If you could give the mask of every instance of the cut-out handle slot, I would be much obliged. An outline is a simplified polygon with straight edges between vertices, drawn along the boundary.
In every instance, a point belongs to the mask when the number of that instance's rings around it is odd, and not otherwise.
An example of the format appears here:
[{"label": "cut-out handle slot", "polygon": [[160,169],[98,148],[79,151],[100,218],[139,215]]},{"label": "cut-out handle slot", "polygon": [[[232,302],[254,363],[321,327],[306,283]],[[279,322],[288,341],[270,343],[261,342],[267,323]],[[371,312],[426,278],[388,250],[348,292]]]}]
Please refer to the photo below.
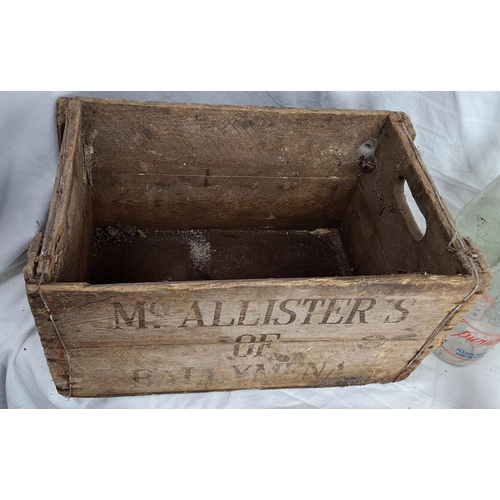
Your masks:
[{"label": "cut-out handle slot", "polygon": [[395,191],[396,199],[399,209],[412,236],[417,242],[423,239],[427,230],[427,222],[413,194],[410,186],[404,177],[399,177],[395,187]]}]

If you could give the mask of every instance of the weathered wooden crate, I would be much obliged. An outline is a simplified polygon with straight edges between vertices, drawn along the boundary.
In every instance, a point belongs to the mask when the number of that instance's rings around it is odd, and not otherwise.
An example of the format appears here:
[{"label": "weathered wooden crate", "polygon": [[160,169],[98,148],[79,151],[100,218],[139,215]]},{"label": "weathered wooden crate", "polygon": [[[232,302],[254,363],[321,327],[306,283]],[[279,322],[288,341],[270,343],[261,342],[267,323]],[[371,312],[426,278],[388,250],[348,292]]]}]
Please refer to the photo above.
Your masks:
[{"label": "weathered wooden crate", "polygon": [[[459,236],[413,144],[414,132],[407,115],[395,112],[257,108],[112,101],[78,98],[59,100],[57,117],[61,147],[60,160],[46,231],[35,238],[29,250],[25,276],[28,297],[55,385],[61,394],[75,398],[257,388],[316,387],[393,382],[407,377],[455,324],[457,309],[466,312],[491,279],[481,255]],[[406,181],[427,223],[422,235],[405,200]]]}]

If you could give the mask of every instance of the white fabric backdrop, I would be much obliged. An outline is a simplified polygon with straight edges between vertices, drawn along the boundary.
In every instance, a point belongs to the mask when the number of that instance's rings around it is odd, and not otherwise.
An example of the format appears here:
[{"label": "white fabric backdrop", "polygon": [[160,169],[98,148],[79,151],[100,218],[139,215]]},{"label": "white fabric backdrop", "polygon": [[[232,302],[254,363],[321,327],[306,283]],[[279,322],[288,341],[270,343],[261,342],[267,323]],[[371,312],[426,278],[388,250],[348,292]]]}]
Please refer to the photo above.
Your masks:
[{"label": "white fabric backdrop", "polygon": [[481,361],[464,368],[449,366],[431,354],[406,381],[384,385],[374,384],[360,387],[229,392],[98,399],[66,399],[58,394],[52,382],[25,295],[22,273],[26,249],[34,234],[44,227],[56,172],[58,152],[55,125],[55,105],[58,97],[76,95],[135,100],[347,109],[380,109],[404,111],[410,116],[417,134],[416,143],[441,195],[453,216],[479,190],[500,174],[500,93],[465,92],[151,92],[0,92],[0,407],[11,408],[500,408],[500,348],[496,348]]}]

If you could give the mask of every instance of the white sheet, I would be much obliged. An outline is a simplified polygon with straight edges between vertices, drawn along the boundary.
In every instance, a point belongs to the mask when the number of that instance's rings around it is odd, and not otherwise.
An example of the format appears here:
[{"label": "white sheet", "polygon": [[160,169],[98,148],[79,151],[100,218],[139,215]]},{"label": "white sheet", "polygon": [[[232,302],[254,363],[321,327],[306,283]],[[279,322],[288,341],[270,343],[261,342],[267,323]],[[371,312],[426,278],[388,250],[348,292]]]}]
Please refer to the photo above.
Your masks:
[{"label": "white sheet", "polygon": [[56,171],[58,152],[55,127],[55,103],[59,96],[84,95],[140,100],[324,108],[404,110],[410,117],[417,133],[416,143],[442,197],[453,215],[480,189],[500,174],[500,93],[408,92],[49,92],[12,93],[2,92],[0,99],[0,407],[17,408],[500,408],[500,348],[495,349],[484,359],[464,368],[449,366],[431,354],[406,381],[384,385],[374,384],[359,387],[252,391],[98,399],[66,399],[58,394],[51,379],[26,298],[22,273],[26,248],[34,234],[44,227]]}]

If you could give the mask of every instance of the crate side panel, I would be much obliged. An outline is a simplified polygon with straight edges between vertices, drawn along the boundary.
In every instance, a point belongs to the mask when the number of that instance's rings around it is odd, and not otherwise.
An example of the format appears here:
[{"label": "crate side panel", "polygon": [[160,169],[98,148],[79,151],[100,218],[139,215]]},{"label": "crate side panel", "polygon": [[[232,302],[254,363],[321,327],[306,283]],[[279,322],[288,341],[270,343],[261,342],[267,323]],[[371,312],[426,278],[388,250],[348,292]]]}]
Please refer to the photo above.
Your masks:
[{"label": "crate side panel", "polygon": [[128,217],[135,224],[153,228],[155,224],[170,228],[259,227],[263,224],[275,227],[298,225],[303,228],[319,219],[335,224],[341,216],[356,185],[356,178],[360,171],[357,149],[362,142],[379,131],[388,113],[320,112],[298,109],[242,108],[199,106],[154,106],[137,103],[128,104],[84,103],[85,113],[84,137],[86,148],[93,152],[93,175],[95,179],[95,204],[98,224],[121,221]]},{"label": "crate side panel", "polygon": [[81,104],[77,101],[71,101],[59,107],[58,121],[62,120],[62,113],[65,117],[64,127],[60,129],[64,136],[62,141],[57,173],[39,263],[37,267],[37,281],[86,281],[93,234],[93,218],[91,198],[92,179],[89,164],[86,160],[81,137]]},{"label": "crate side panel", "polygon": [[[156,360],[148,369],[148,355],[156,349],[175,357],[173,353],[185,353],[177,360],[187,369],[192,366],[216,366],[213,356],[227,366],[219,368],[225,373],[237,377],[231,358],[245,357],[258,370],[259,358],[267,353],[279,361],[304,356],[304,369],[311,364],[324,363],[322,351],[335,360],[344,352],[351,353],[338,361],[343,363],[362,380],[387,381],[388,373],[397,376],[446,316],[463,299],[473,286],[470,279],[460,277],[395,277],[384,280],[362,279],[257,280],[252,282],[224,282],[112,286],[43,285],[44,296],[57,322],[58,330],[68,352],[74,388],[91,391],[87,384],[93,384],[95,367],[93,352],[102,357],[108,352],[107,366],[116,366],[117,373],[109,374],[111,380],[122,379],[120,387],[108,390],[134,395],[133,370],[157,370]],[[280,386],[273,375],[271,387],[314,385],[315,376],[311,367],[310,378],[291,381],[287,379]],[[329,385],[341,385],[347,382],[340,370],[328,380]],[[191,386],[178,386],[177,391],[193,391],[206,390],[193,379]],[[443,331],[430,343],[423,356],[427,354],[447,332]],[[131,364],[115,363],[115,353],[122,353]],[[234,379],[219,387],[248,388],[237,384]],[[78,357],[75,373],[73,368],[74,356]],[[382,377],[369,379],[377,372]],[[160,390],[154,385],[151,392]],[[391,365],[383,365],[389,358]]]},{"label": "crate side panel", "polygon": [[[375,160],[371,168],[367,168],[359,183],[342,223],[343,235],[357,274],[412,273],[425,272],[431,274],[453,275],[458,274],[470,274],[471,272],[456,255],[450,244],[453,239],[454,229],[443,205],[423,166],[420,162],[411,146],[410,138],[404,136],[398,114],[394,114],[388,119],[380,136]],[[426,231],[422,238],[419,234],[403,193],[405,180],[407,182],[426,220]],[[375,258],[366,250],[375,239],[380,256]]]},{"label": "crate side panel", "polygon": [[358,338],[382,330],[393,338],[426,338],[450,310],[454,308],[473,287],[472,280],[463,277],[413,276],[394,276],[387,280],[347,278],[288,280],[254,280],[246,282],[197,282],[177,284],[127,285],[118,286],[46,285],[42,288],[45,299],[57,320],[62,336],[67,344],[74,348],[79,346],[96,347],[101,343],[112,345],[142,346],[150,344],[231,343],[240,335],[258,331],[263,334],[281,333],[281,341],[324,340],[331,338]]},{"label": "crate side panel", "polygon": [[170,175],[166,174],[132,173],[121,174],[110,177],[106,174],[96,175],[94,209],[97,227],[125,222],[145,229],[233,229],[256,228],[284,228],[305,229],[313,227],[336,227],[347,206],[356,182],[353,174],[342,177],[297,177],[291,172],[282,177],[271,174],[267,176],[217,176],[208,169],[202,174]]},{"label": "crate side panel", "polygon": [[66,216],[66,222],[61,234],[59,256],[60,262],[52,276],[52,280],[68,282],[80,282],[88,280],[92,245],[94,234],[94,213],[92,205],[92,178],[88,176],[87,166],[80,137],[76,144],[76,153],[74,159],[74,178],[69,191],[70,200]]},{"label": "crate side panel", "polygon": [[145,105],[141,103],[118,104],[104,101],[88,102],[83,101],[85,113],[84,141],[93,147],[96,159],[95,170],[116,174],[142,172],[179,175],[187,173],[205,175],[206,169],[210,169],[213,175],[246,176],[264,177],[270,172],[280,178],[293,171],[298,176],[314,176],[327,177],[340,172],[345,175],[349,165],[358,160],[357,148],[369,137],[378,132],[389,112],[366,113],[351,111],[292,109],[187,105]]}]

